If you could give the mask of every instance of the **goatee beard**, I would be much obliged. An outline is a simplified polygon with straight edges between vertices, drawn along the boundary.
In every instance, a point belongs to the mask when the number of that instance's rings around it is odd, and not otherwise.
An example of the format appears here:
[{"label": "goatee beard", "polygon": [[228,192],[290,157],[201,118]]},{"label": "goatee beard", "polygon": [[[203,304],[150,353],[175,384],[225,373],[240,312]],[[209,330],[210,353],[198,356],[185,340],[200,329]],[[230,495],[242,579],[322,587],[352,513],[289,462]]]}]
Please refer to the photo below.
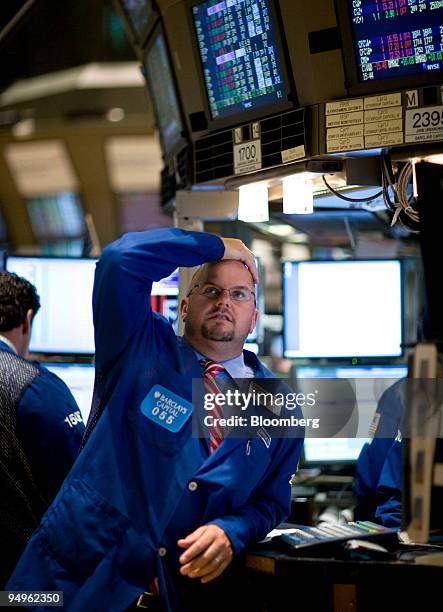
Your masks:
[{"label": "goatee beard", "polygon": [[202,334],[204,338],[214,341],[226,342],[230,342],[234,339],[234,335],[233,331],[225,331],[214,329],[209,329],[205,323],[202,327]]}]

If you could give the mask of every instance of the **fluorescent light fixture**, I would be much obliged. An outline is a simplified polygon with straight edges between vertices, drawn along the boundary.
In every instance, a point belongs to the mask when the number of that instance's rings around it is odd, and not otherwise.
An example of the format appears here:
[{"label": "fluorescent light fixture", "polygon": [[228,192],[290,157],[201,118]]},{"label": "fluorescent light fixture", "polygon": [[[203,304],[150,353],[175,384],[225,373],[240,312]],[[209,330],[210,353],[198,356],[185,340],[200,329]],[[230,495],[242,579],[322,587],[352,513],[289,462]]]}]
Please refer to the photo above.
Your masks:
[{"label": "fluorescent light fixture", "polygon": [[296,174],[282,178],[283,188],[283,213],[288,214],[313,214],[313,189],[311,181],[307,180],[303,174]]},{"label": "fluorescent light fixture", "polygon": [[265,222],[269,220],[268,195],[267,185],[264,183],[251,183],[251,184],[240,186],[239,191],[238,220],[249,222]]},{"label": "fluorescent light fixture", "polygon": [[274,224],[272,225],[266,226],[266,230],[270,233],[277,236],[282,237],[287,237],[295,234],[295,228],[289,225],[285,224]]},{"label": "fluorescent light fixture", "polygon": [[443,154],[435,154],[431,155],[424,157],[424,161],[431,163],[439,164],[443,164]]}]

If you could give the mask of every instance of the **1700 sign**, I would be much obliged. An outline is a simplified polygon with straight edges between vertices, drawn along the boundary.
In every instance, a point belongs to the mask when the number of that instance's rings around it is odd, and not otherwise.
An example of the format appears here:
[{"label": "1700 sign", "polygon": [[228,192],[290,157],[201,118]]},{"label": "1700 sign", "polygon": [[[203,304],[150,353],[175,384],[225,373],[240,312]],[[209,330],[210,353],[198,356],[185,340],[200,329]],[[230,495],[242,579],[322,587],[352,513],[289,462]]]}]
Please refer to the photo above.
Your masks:
[{"label": "1700 sign", "polygon": [[261,142],[259,138],[254,140],[245,142],[233,146],[234,162],[234,174],[240,174],[261,169],[262,165],[261,156]]}]

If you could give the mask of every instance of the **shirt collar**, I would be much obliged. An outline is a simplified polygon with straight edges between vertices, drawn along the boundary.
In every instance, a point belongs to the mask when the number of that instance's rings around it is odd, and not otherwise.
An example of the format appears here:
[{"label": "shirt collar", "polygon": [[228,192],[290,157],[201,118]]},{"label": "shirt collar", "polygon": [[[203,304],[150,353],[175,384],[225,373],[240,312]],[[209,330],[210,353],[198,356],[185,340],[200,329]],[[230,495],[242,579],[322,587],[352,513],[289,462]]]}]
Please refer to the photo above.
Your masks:
[{"label": "shirt collar", "polygon": [[2,342],[8,346],[15,354],[18,354],[16,349],[12,342],[7,338],[1,334],[0,335],[0,342]]}]

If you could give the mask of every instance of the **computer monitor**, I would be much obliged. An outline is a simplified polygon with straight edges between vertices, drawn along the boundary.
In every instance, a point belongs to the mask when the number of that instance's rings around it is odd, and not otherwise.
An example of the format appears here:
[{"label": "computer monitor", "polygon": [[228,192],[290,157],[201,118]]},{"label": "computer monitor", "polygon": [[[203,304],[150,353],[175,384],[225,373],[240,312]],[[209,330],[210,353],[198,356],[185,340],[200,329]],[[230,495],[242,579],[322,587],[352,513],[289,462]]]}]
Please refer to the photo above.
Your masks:
[{"label": "computer monitor", "polygon": [[[35,285],[42,305],[34,320],[30,348],[31,352],[63,354],[93,354],[95,350],[92,311],[92,296],[96,259],[78,258],[21,257],[9,256],[6,262],[6,269],[27,279]],[[177,300],[178,288],[178,271],[176,270],[168,277],[152,284],[152,296],[164,296],[169,299]]]},{"label": "computer monitor", "polygon": [[202,81],[206,95],[208,115],[210,119],[210,126],[215,128],[234,124],[240,121],[258,118],[290,107],[291,88],[285,64],[285,54],[280,35],[279,20],[276,3],[269,0],[205,0],[191,3],[191,12],[201,67]]},{"label": "computer monitor", "polygon": [[88,420],[92,399],[94,383],[95,369],[93,364],[81,364],[61,363],[53,364],[45,363],[43,366],[61,378],[67,385],[74,397],[80,409],[85,425]]},{"label": "computer monitor", "polygon": [[407,376],[408,369],[406,365],[399,364],[397,365],[338,366],[293,366],[293,379],[299,383],[304,379],[316,379],[320,378],[345,379],[351,380],[355,390],[356,401],[358,406],[358,426],[356,438],[305,438],[303,467],[311,467],[319,465],[338,464],[356,461],[364,444],[368,441],[368,432],[379,400],[383,392],[397,380]]},{"label": "computer monitor", "polygon": [[161,146],[165,157],[178,152],[185,143],[183,135],[184,125],[181,112],[169,54],[165,37],[161,26],[159,24],[145,52],[143,63],[143,70],[151,96],[153,104],[160,136]]},{"label": "computer monitor", "polygon": [[402,267],[400,260],[346,260],[335,261],[284,262],[283,269],[284,357],[291,358],[397,357],[402,354]]},{"label": "computer monitor", "polygon": [[392,2],[379,2],[372,0],[336,0],[337,16],[343,42],[343,55],[349,95],[381,92],[397,88],[415,87],[441,81],[443,64],[443,4],[439,2],[398,1]]},{"label": "computer monitor", "polygon": [[96,259],[29,257],[7,257],[7,270],[25,278],[35,285],[41,301],[41,307],[34,319],[30,347],[31,352],[66,354],[94,354],[94,342],[92,312],[92,292]]},{"label": "computer monitor", "polygon": [[52,196],[36,197],[28,199],[26,203],[31,224],[34,235],[39,240],[70,238],[78,238],[83,236],[85,227],[84,222],[84,216],[79,196],[72,192],[62,192]]}]

